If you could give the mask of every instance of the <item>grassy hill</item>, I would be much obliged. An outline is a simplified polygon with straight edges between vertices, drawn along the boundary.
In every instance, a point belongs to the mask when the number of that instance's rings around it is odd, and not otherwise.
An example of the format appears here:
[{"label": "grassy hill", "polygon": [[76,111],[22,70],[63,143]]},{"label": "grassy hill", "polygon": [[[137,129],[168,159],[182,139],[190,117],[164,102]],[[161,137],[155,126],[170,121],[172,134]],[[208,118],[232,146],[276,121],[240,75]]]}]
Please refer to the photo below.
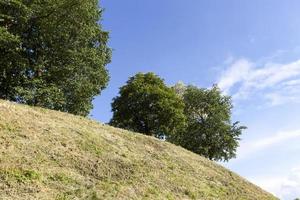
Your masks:
[{"label": "grassy hill", "polygon": [[0,100],[0,199],[24,200],[29,199],[55,199],[59,200],[70,199],[211,199],[256,199],[260,200],[276,198],[232,172],[204,158],[177,146],[153,138],[104,125],[85,118],[49,110],[20,105]]}]

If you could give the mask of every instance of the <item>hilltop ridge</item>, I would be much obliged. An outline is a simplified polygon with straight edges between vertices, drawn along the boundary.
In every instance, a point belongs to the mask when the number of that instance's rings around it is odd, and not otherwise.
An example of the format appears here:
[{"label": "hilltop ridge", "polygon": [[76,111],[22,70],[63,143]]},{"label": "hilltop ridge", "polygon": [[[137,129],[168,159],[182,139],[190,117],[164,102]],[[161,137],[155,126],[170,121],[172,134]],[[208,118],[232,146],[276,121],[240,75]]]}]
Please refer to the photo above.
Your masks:
[{"label": "hilltop ridge", "polygon": [[68,199],[246,199],[271,200],[277,198],[232,172],[217,164],[182,148],[154,138],[101,124],[95,121],[82,117],[50,110],[22,105],[0,100],[0,199],[14,200],[35,199],[55,199],[59,200]]}]

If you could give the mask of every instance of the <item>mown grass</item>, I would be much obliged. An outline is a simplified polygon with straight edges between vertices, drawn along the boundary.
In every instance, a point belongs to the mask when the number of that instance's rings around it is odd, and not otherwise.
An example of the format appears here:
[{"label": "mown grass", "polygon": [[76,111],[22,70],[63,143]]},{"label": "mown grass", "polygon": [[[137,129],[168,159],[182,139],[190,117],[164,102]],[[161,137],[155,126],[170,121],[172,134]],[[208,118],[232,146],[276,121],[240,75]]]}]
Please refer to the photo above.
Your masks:
[{"label": "mown grass", "polygon": [[177,146],[149,137],[119,129],[113,128],[85,118],[59,112],[16,104],[0,100],[0,199],[55,199],[59,200],[76,199],[205,199],[256,199],[263,200],[276,198],[232,172],[204,158]]}]

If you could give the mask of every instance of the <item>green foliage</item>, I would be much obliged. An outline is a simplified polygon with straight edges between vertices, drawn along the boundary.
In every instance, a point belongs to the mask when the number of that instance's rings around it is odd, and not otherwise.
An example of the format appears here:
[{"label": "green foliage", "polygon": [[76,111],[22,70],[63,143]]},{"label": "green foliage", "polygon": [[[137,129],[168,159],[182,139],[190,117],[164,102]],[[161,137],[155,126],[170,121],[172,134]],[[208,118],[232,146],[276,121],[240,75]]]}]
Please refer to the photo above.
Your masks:
[{"label": "green foliage", "polygon": [[74,183],[75,185],[76,181],[76,180],[73,179],[66,175],[67,174],[62,173],[59,173],[52,175],[48,178],[52,181],[55,182],[60,182],[66,184],[70,184]]},{"label": "green foliage", "polygon": [[30,181],[37,180],[41,178],[40,174],[33,170],[14,169],[13,169],[9,169],[11,170],[0,170],[0,177],[5,180],[7,181],[11,180],[15,180],[18,182],[22,182],[22,183]]},{"label": "green foliage", "polygon": [[145,74],[139,73],[132,77],[128,80],[126,85],[120,88],[119,96],[114,99],[112,105],[113,117],[110,124],[114,126],[154,136],[164,135],[171,137],[177,132],[181,131],[185,124],[185,117],[183,113],[184,109],[184,105],[182,101],[173,90],[169,88],[165,85],[163,80],[153,73],[147,73]]},{"label": "green foliage", "polygon": [[166,135],[168,141],[179,145],[189,150],[213,160],[219,161],[222,160],[227,161],[236,156],[236,152],[242,131],[246,127],[240,126],[238,122],[231,123],[231,111],[233,107],[230,96],[222,95],[221,91],[215,86],[211,89],[203,89],[192,86],[185,86],[182,82],[169,89],[160,78],[152,73],[144,74],[140,73],[129,79],[126,85],[120,88],[120,96],[114,98],[112,105],[113,117],[110,124],[117,127],[155,136]]},{"label": "green foliage", "polygon": [[33,1],[21,0],[0,0],[0,98],[72,113],[80,115],[87,115],[92,107],[92,101],[94,96],[99,94],[102,89],[104,89],[108,81],[108,75],[105,65],[110,62],[111,53],[111,49],[107,47],[108,33],[103,31],[99,23],[101,16],[102,10],[98,8],[98,0],[37,0]]},{"label": "green foliage", "polygon": [[235,153],[238,146],[239,136],[246,127],[242,126],[239,126],[239,122],[231,123],[231,113],[232,105],[230,97],[222,95],[220,90],[215,86],[211,89],[203,89],[192,86],[188,86],[183,90],[181,86],[181,91],[184,91],[182,97],[185,104],[185,114],[187,118],[187,126],[186,130],[177,136],[173,141],[187,149],[204,156],[212,160],[222,160],[227,161],[235,156]]}]

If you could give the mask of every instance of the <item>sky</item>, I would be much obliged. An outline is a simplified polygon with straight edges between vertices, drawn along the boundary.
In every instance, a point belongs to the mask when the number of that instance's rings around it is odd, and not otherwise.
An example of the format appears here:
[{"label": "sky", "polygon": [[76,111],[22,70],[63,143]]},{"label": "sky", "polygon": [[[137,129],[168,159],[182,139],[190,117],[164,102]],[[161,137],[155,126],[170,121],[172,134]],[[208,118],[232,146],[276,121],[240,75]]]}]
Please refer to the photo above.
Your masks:
[{"label": "sky", "polygon": [[232,121],[239,121],[248,128],[243,134],[237,154],[237,158],[221,164],[282,199],[287,200],[300,197],[300,63],[300,0],[253,0],[249,1],[231,0],[137,0],[103,0],[99,3],[105,10],[103,16],[102,25],[104,29],[110,31],[110,45],[113,49],[112,61],[107,67],[111,77],[107,88],[94,101],[94,108],[91,113],[92,118],[105,123],[109,121],[112,115],[110,106],[113,97],[117,96],[119,88],[132,76],[139,72],[153,72],[164,78],[167,85],[173,85],[179,81],[205,88],[217,83],[224,93],[232,96],[234,107],[232,115]]}]

